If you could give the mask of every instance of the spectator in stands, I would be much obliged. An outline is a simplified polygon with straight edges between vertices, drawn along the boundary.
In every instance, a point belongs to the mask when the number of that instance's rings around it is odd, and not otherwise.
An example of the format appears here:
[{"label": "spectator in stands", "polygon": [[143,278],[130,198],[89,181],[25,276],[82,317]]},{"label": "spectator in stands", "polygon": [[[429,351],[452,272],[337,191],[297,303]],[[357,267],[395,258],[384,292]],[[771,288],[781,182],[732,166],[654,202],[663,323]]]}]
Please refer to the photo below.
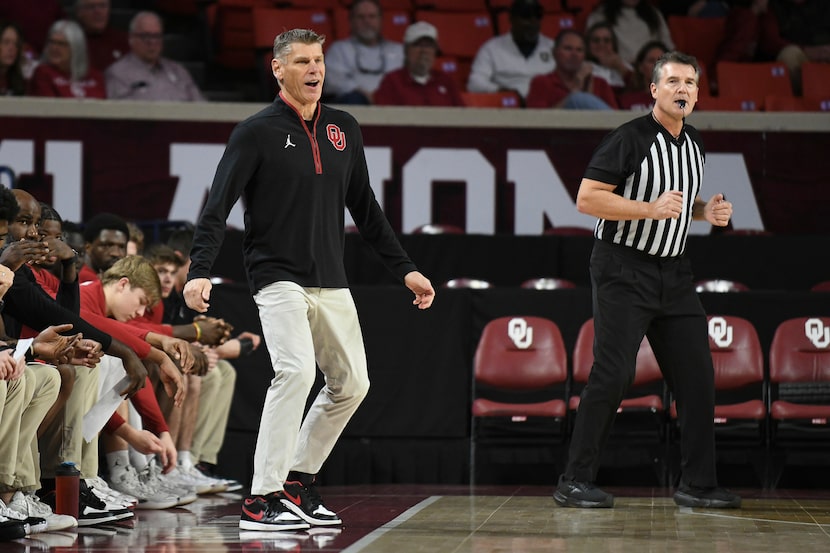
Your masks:
[{"label": "spectator in stands", "polygon": [[17,25],[28,44],[38,56],[44,50],[48,32],[53,23],[63,18],[64,12],[61,0],[43,0],[37,1],[37,6],[33,7],[33,0],[3,0],[0,4],[0,20],[11,21]]},{"label": "spectator in stands", "polygon": [[658,59],[669,50],[660,41],[652,41],[644,45],[638,53],[635,63],[636,72],[632,80],[632,90],[618,95],[618,102],[620,109],[633,110],[650,110],[654,104],[654,99],[650,88],[653,70]]},{"label": "spectator in stands", "polygon": [[75,7],[75,18],[84,30],[86,36],[90,65],[103,72],[110,65],[127,53],[129,49],[127,34],[124,30],[115,28],[110,25],[110,0],[76,0]]},{"label": "spectator in stands", "polygon": [[23,72],[23,41],[19,28],[12,22],[1,22],[0,27],[0,96],[22,96],[26,90],[26,84]]},{"label": "spectator in stands", "polygon": [[36,67],[29,84],[30,95],[62,98],[106,98],[106,90],[102,73],[89,65],[86,43],[83,31],[76,22],[69,20],[59,20],[53,24],[49,31],[46,45],[41,58],[41,63]]},{"label": "spectator in stands", "polygon": [[556,38],[553,53],[556,67],[554,71],[546,75],[539,75],[531,81],[526,103],[527,107],[543,108],[548,107],[566,109],[608,110],[618,108],[613,89],[603,78],[593,75],[591,62],[585,62],[585,41],[580,33],[572,29],[564,29]]},{"label": "spectator in stands", "polygon": [[544,10],[537,0],[514,0],[510,9],[510,32],[493,38],[484,43],[477,53],[472,64],[467,89],[471,92],[493,92],[505,90],[516,91],[523,99],[527,96],[530,82],[533,77],[551,72],[556,67],[551,53],[554,43],[552,39],[540,33],[540,25]]},{"label": "spectator in stands", "polygon": [[106,71],[108,98],[121,100],[170,101],[205,101],[204,97],[188,71],[180,64],[162,56],[163,44],[163,30],[161,18],[156,13],[144,11],[135,15],[130,23],[129,36],[130,53],[111,65]]},{"label": "spectator in stands", "polygon": [[405,30],[404,41],[405,64],[402,68],[387,74],[382,80],[375,94],[375,105],[439,106],[464,106],[458,85],[449,75],[433,68],[439,47],[437,29],[432,24],[425,22],[415,22]]},{"label": "spectator in stands", "polygon": [[651,40],[659,40],[672,50],[674,46],[667,24],[660,11],[647,0],[605,0],[588,16],[587,23],[588,28],[601,21],[606,21],[612,25],[619,44],[619,53],[623,60],[629,63],[633,63],[640,48],[647,42]]},{"label": "spectator in stands", "polygon": [[618,41],[613,29],[607,22],[599,22],[590,27],[586,32],[585,37],[587,50],[585,58],[593,64],[593,75],[604,78],[616,91],[621,91],[630,85],[629,81],[634,73],[632,66],[621,58],[618,51]]},{"label": "spectator in stands", "polygon": [[801,87],[800,67],[805,61],[830,62],[830,2],[818,0],[736,0],[727,18],[724,40],[720,45],[716,57],[717,61],[730,61],[745,62],[777,60],[785,64],[789,70],[794,92],[800,95]]},{"label": "spectator in stands", "polygon": [[349,38],[333,42],[326,52],[326,76],[323,93],[334,103],[372,105],[374,94],[384,75],[401,68],[404,64],[404,53],[402,44],[384,39],[382,35],[382,9],[379,0],[357,0],[350,6],[350,18],[351,34]]}]

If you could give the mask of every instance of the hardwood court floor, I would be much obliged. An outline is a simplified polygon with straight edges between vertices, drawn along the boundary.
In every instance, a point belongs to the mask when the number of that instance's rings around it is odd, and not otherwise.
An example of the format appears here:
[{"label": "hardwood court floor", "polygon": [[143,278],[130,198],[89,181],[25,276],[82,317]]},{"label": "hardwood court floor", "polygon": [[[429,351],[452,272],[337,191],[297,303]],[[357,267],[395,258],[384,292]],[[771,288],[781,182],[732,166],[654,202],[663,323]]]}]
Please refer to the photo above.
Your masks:
[{"label": "hardwood court floor", "polygon": [[387,485],[320,488],[328,506],[337,511],[345,522],[342,528],[280,533],[239,531],[238,526],[240,494],[206,495],[187,507],[162,511],[139,511],[132,527],[87,528],[75,533],[47,534],[0,544],[1,553],[36,553],[40,551],[106,553],[252,553],[269,552],[426,553],[585,552],[642,553],[655,552],[694,553],[830,552],[830,490],[762,492],[758,490],[736,490],[744,496],[743,509],[725,511],[679,508],[674,505],[668,490],[644,488],[607,488],[618,497],[614,509],[591,510],[567,509],[556,506],[547,487],[478,487],[473,494],[469,487]]}]

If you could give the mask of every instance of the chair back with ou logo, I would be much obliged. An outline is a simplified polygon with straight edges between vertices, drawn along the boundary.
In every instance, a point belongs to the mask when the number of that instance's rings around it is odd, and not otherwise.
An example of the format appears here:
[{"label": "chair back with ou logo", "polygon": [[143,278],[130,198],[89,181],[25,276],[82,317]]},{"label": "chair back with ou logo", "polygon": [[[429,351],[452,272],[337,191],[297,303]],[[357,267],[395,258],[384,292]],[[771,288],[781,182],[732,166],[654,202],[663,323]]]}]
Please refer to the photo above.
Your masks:
[{"label": "chair back with ou logo", "polygon": [[[479,340],[474,358],[472,400],[470,467],[470,482],[476,482],[477,448],[489,446],[499,448],[515,462],[521,463],[524,452],[538,459],[541,454],[550,463],[555,463],[553,446],[564,442],[567,425],[567,407],[566,403],[568,379],[567,354],[559,328],[554,322],[544,318],[531,316],[515,316],[494,319],[486,325]],[[531,454],[527,448],[535,449]]]},{"label": "chair back with ou logo", "polygon": [[830,437],[830,345],[830,317],[800,317],[787,320],[779,324],[774,334],[769,352],[770,404],[770,473],[768,487],[775,487],[780,479],[790,455],[797,455],[801,464],[812,459],[811,465],[826,467],[827,444]]}]

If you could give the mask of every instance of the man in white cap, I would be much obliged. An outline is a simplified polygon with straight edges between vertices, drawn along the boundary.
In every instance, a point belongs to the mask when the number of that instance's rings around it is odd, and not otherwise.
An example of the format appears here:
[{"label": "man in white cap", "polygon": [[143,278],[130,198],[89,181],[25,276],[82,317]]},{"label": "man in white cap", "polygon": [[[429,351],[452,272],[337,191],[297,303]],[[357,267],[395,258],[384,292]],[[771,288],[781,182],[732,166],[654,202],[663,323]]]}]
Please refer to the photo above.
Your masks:
[{"label": "man in white cap", "polygon": [[376,105],[443,106],[463,106],[464,104],[458,85],[449,75],[433,68],[439,50],[437,29],[430,23],[420,21],[412,24],[405,31],[404,40],[405,66],[388,74],[384,77],[375,93],[374,97]]}]

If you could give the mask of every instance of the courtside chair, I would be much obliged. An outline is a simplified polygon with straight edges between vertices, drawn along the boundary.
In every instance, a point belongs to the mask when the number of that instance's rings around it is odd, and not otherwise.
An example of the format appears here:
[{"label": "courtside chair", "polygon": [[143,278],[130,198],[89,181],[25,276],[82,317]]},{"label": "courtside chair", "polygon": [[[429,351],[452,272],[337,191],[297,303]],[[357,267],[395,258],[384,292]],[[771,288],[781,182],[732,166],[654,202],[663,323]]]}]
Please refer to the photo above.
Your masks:
[{"label": "courtside chair", "polygon": [[825,469],[827,456],[830,451],[830,349],[830,317],[820,317],[802,317],[789,319],[779,324],[775,331],[769,353],[770,407],[770,426],[769,433],[771,470],[768,487],[774,488],[778,484],[786,465],[817,465]]},{"label": "courtside chair", "polygon": [[[481,468],[500,464],[512,472],[514,478],[522,480],[520,464],[525,463],[546,465],[545,469],[534,477],[542,476],[549,484],[554,484],[559,462],[567,432],[567,413],[568,375],[567,354],[560,330],[554,321],[539,317],[518,315],[498,318],[487,323],[478,342],[473,363],[470,457],[470,484],[476,483],[482,475]],[[527,472],[527,484],[534,475]],[[504,482],[498,478],[488,483]]]},{"label": "courtside chair", "polygon": [[[651,463],[660,486],[668,485],[668,448],[667,391],[661,371],[648,339],[644,337],[638,350],[636,361],[635,378],[620,405],[609,440],[608,455],[615,458],[615,464],[641,466],[645,463]],[[581,399],[580,395],[588,381],[594,361],[593,349],[595,333],[593,318],[586,321],[579,330],[573,352],[571,394],[569,400],[570,421],[573,421]]]}]

